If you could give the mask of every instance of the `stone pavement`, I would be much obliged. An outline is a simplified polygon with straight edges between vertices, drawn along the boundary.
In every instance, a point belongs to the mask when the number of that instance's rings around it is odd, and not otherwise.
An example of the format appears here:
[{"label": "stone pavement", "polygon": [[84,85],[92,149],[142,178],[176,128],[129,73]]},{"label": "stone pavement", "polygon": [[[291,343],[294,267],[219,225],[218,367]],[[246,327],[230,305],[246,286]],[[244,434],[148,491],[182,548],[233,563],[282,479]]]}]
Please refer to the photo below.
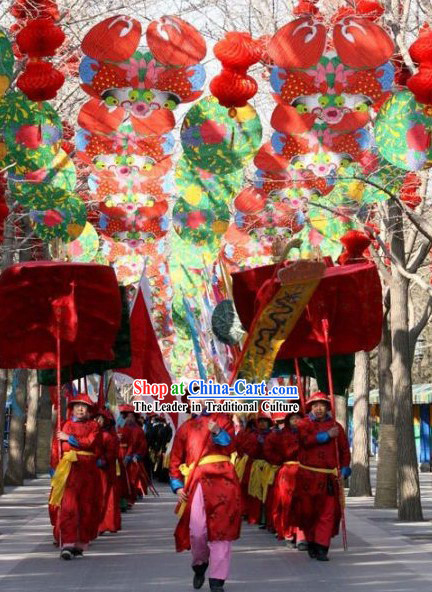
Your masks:
[{"label": "stone pavement", "polygon": [[[0,592],[161,592],[187,592],[192,590],[188,555],[174,553],[172,533],[175,525],[174,499],[166,486],[158,486],[161,498],[150,497],[138,503],[132,512],[124,516],[123,530],[119,534],[103,536],[93,543],[85,557],[68,562],[61,561],[52,542],[46,506],[49,483],[47,477],[27,482],[26,486],[8,490],[0,499]],[[373,510],[371,498],[348,499],[347,515],[349,550],[344,552],[339,538],[334,541],[329,564],[308,559],[307,554],[288,549],[268,533],[249,526],[244,526],[242,538],[235,543],[231,578],[226,588],[227,592],[279,592],[291,590],[301,592],[362,592],[373,587],[381,592],[432,592],[432,526],[430,522],[407,524],[397,524],[395,510]],[[421,475],[424,497],[425,519],[432,520],[432,473]]]}]

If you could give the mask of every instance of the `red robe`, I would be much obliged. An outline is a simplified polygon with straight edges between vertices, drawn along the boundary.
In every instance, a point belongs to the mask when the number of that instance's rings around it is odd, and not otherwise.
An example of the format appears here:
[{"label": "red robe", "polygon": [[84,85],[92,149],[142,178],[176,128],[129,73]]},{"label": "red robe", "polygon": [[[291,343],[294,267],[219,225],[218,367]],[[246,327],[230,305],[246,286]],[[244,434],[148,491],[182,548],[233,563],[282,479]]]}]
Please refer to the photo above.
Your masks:
[{"label": "red robe", "polygon": [[249,482],[252,466],[254,460],[264,460],[264,444],[265,440],[271,431],[261,431],[253,430],[243,437],[242,448],[244,452],[249,457],[242,480],[242,493],[244,502],[244,514],[249,524],[259,524],[261,521],[263,506],[262,502],[248,493]]},{"label": "red robe", "polygon": [[295,535],[295,529],[290,520],[290,514],[292,499],[295,487],[298,470],[298,464],[283,464],[291,461],[298,462],[299,442],[299,437],[298,432],[292,431],[288,426],[281,430],[272,432],[265,441],[264,448],[264,454],[267,461],[271,464],[281,466],[275,478],[271,511],[271,521],[277,533],[279,539],[288,539]]},{"label": "red robe", "polygon": [[100,471],[102,490],[102,496],[101,519],[99,526],[99,533],[106,531],[115,532],[121,529],[120,500],[120,495],[119,484],[116,472],[116,466],[119,455],[119,440],[115,431],[111,429],[103,429],[101,433],[102,437],[102,454],[101,459],[104,463]]},{"label": "red robe", "polygon": [[117,432],[120,443],[119,451],[120,471],[119,483],[120,497],[132,504],[135,500],[131,486],[128,472],[125,463],[125,457],[132,457],[133,453],[132,451],[133,439],[132,426],[125,424],[124,426],[117,429]]},{"label": "red robe", "polygon": [[[333,523],[331,527],[331,536],[338,535],[341,513],[339,479],[333,475],[315,472],[305,469],[300,466],[297,475],[296,488],[292,505],[292,521],[305,531],[313,529],[320,519],[321,511],[328,500],[328,492],[334,492],[333,496],[335,507]],[[318,433],[328,431],[334,424],[333,419],[327,418],[323,421],[315,421],[308,416],[298,423],[298,429],[300,445],[299,454],[300,465],[318,468],[333,469],[337,467],[336,443],[338,447],[340,467],[348,467],[350,463],[350,453],[348,439],[342,426],[338,422],[339,433],[338,437],[323,444],[317,442],[316,437]]]},{"label": "red robe", "polygon": [[[230,541],[235,540],[240,536],[241,520],[241,498],[239,482],[233,464],[229,461],[211,463],[199,466],[195,469],[187,484],[188,500],[175,532],[176,547],[177,551],[190,550],[189,524],[191,505],[196,486],[200,483],[202,488],[207,519],[208,541],[215,541],[219,540]],[[185,481],[179,467],[184,463],[190,465],[209,455],[223,455],[229,457],[235,450],[234,433],[234,426],[229,416],[222,414],[200,416],[189,420],[182,424],[176,433],[174,440],[170,458],[170,478]],[[215,443],[208,428],[209,420],[216,421],[219,426],[229,434],[231,441],[227,446],[222,446]]]},{"label": "red robe", "polygon": [[[61,430],[77,439],[79,446],[75,447],[67,442],[61,442],[62,455],[71,450],[92,452],[91,456],[78,455],[78,460],[72,463],[71,469],[67,479],[65,491],[59,508],[50,507],[50,514],[51,522],[54,527],[54,539],[63,546],[86,545],[97,536],[100,517],[101,495],[101,487],[100,472],[95,462],[101,453],[101,436],[98,424],[93,420],[79,421],[68,420],[63,423]],[[53,437],[51,456],[51,468],[56,468],[59,462],[58,443],[57,439]]]},{"label": "red robe", "polygon": [[132,494],[135,501],[138,494],[147,495],[148,477],[144,462],[144,458],[147,454],[148,450],[147,440],[142,427],[137,424],[132,426],[132,435],[131,448],[132,456],[137,458],[127,465],[127,469],[132,490]]}]

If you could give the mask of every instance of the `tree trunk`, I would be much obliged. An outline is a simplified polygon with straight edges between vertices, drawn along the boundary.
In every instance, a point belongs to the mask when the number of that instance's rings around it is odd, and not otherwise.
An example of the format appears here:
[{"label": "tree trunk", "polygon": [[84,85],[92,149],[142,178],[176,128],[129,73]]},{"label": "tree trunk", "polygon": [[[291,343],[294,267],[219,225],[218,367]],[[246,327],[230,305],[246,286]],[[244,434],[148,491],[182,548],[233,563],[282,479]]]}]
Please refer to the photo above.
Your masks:
[{"label": "tree trunk", "polygon": [[4,444],[5,418],[5,410],[7,394],[8,374],[7,369],[0,369],[0,436],[1,434],[0,441],[0,494],[4,493],[4,479],[5,455]]},{"label": "tree trunk", "polygon": [[335,395],[335,404],[336,420],[343,426],[346,433],[348,429],[347,406],[347,397],[338,395]]},{"label": "tree trunk", "polygon": [[[414,434],[409,333],[408,295],[409,281],[398,271],[397,267],[393,262],[392,267],[392,278],[390,290],[391,314],[392,358],[393,392],[397,450],[398,478],[398,514],[400,520],[409,521],[423,521],[420,491],[418,465]],[[400,265],[405,266],[405,250],[402,214],[398,205],[389,201],[389,224],[391,252]]]},{"label": "tree trunk", "polygon": [[51,425],[52,419],[52,405],[48,387],[42,387],[41,392],[41,396],[39,400],[39,405],[37,423],[37,442],[36,465],[36,469],[37,473],[48,473],[50,466],[51,440],[52,434],[52,429]]},{"label": "tree trunk", "polygon": [[28,376],[27,392],[28,394],[27,415],[25,433],[24,462],[24,478],[32,478],[36,477],[37,424],[37,420],[39,393],[39,386],[37,380],[37,374],[36,370],[30,370]]},{"label": "tree trunk", "polygon": [[355,355],[354,392],[353,427],[353,441],[352,474],[350,482],[349,496],[353,497],[368,496],[372,496],[370,481],[369,450],[369,399],[370,377],[370,366],[369,353],[361,351]]},{"label": "tree trunk", "polygon": [[24,369],[17,370],[18,376],[18,384],[16,390],[16,394],[15,405],[12,409],[10,428],[8,460],[8,464],[5,479],[5,484],[10,485],[22,485],[24,480],[24,441],[26,397],[28,370]]},{"label": "tree trunk", "polygon": [[394,422],[393,386],[391,370],[392,358],[392,351],[391,334],[387,315],[383,322],[382,338],[378,350],[378,371],[380,406],[379,442],[378,453],[377,479],[374,506],[378,508],[397,508],[397,467],[396,444],[396,432]]}]

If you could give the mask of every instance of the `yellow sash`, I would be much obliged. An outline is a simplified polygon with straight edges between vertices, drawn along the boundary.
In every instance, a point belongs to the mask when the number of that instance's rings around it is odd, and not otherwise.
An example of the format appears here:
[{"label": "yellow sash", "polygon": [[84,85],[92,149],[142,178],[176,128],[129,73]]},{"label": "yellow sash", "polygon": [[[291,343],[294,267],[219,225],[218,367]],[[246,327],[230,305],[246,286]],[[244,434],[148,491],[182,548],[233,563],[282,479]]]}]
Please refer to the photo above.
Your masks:
[{"label": "yellow sash", "polygon": [[120,460],[116,459],[116,475],[118,478],[121,474],[121,470],[120,466],[119,461]]},{"label": "yellow sash", "polygon": [[321,473],[334,475],[334,476],[338,477],[338,468],[330,469],[311,467],[300,464],[300,467],[309,471]]},{"label": "yellow sash", "polygon": [[72,451],[65,452],[58,465],[51,481],[52,490],[50,495],[49,504],[55,506],[60,506],[65,489],[67,480],[73,463],[78,461],[78,455],[87,456],[93,456],[94,453],[86,451],[78,451],[70,450]]},{"label": "yellow sash", "polygon": [[235,466],[236,473],[240,482],[242,481],[247,463],[249,458],[247,455],[243,455],[243,457],[239,458],[236,459]]},{"label": "yellow sash", "polygon": [[299,461],[287,461],[282,464],[286,465],[298,465],[300,464]]},{"label": "yellow sash", "polygon": [[[230,457],[225,455],[213,454],[215,455],[209,455],[202,457],[198,463],[198,466],[201,466],[213,463],[230,462]],[[180,472],[184,476],[185,480],[185,486],[186,486],[190,475],[192,471],[195,466],[195,463],[191,463],[191,465],[182,464],[179,468]],[[182,515],[186,506],[186,502],[182,502],[177,512],[179,519]]]},{"label": "yellow sash", "polygon": [[274,484],[275,477],[280,467],[277,465],[270,465],[268,462],[262,473],[262,502],[265,503],[266,501],[269,486]]},{"label": "yellow sash", "polygon": [[170,461],[170,453],[164,453],[163,458],[163,463],[162,465],[163,469],[169,469]]}]

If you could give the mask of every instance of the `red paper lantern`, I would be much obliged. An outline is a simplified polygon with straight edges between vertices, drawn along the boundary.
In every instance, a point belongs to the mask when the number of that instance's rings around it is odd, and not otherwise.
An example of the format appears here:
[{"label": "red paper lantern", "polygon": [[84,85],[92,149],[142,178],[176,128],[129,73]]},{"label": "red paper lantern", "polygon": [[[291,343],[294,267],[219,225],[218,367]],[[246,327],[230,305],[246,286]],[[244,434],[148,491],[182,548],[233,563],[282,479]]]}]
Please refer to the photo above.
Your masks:
[{"label": "red paper lantern", "polygon": [[418,39],[410,46],[409,51],[410,55],[414,62],[420,64],[426,62],[432,62],[432,30],[428,24],[426,24],[421,28]]},{"label": "red paper lantern", "polygon": [[60,71],[53,67],[52,63],[38,61],[28,62],[24,71],[19,77],[17,81],[17,87],[31,100],[36,102],[54,99],[65,80],[64,76]]},{"label": "red paper lantern", "polygon": [[345,251],[340,256],[338,260],[339,263],[344,265],[348,264],[357,263],[365,259],[363,252],[371,245],[371,239],[362,232],[353,229],[348,231],[341,237],[340,242],[344,245]]},{"label": "red paper lantern", "polygon": [[228,108],[243,107],[257,92],[258,86],[255,80],[246,73],[247,69],[252,65],[260,61],[262,54],[262,49],[259,43],[254,40],[248,33],[234,32],[225,34],[227,35],[215,45],[214,52],[215,56],[221,61],[223,67],[222,72],[211,81],[210,86],[210,90],[215,97],[219,100],[220,105]]},{"label": "red paper lantern", "polygon": [[65,34],[59,26],[55,25],[52,19],[48,18],[40,18],[29,21],[27,24],[18,34],[16,39],[19,49],[23,54],[27,54],[31,58],[36,57],[38,58],[50,56],[54,56],[56,51],[63,43],[65,39]]},{"label": "red paper lantern", "polygon": [[217,43],[214,48],[214,54],[221,62],[224,67],[245,70],[260,60],[261,54],[261,49],[260,44],[255,41],[249,33],[235,32],[231,32],[226,34],[224,38]]},{"label": "red paper lantern", "polygon": [[51,18],[55,20],[58,20],[60,16],[56,2],[53,0],[15,0],[9,10],[11,15],[18,20],[26,20],[38,18]]},{"label": "red paper lantern", "polygon": [[407,85],[410,91],[414,94],[417,101],[426,104],[432,104],[432,63],[428,63],[426,64],[420,64],[419,72],[407,80]]},{"label": "red paper lantern", "polygon": [[210,91],[218,100],[220,105],[228,108],[235,107],[244,107],[251,98],[255,95],[258,90],[258,86],[255,80],[251,77],[235,70],[224,68],[220,74],[213,78],[210,84]]}]

